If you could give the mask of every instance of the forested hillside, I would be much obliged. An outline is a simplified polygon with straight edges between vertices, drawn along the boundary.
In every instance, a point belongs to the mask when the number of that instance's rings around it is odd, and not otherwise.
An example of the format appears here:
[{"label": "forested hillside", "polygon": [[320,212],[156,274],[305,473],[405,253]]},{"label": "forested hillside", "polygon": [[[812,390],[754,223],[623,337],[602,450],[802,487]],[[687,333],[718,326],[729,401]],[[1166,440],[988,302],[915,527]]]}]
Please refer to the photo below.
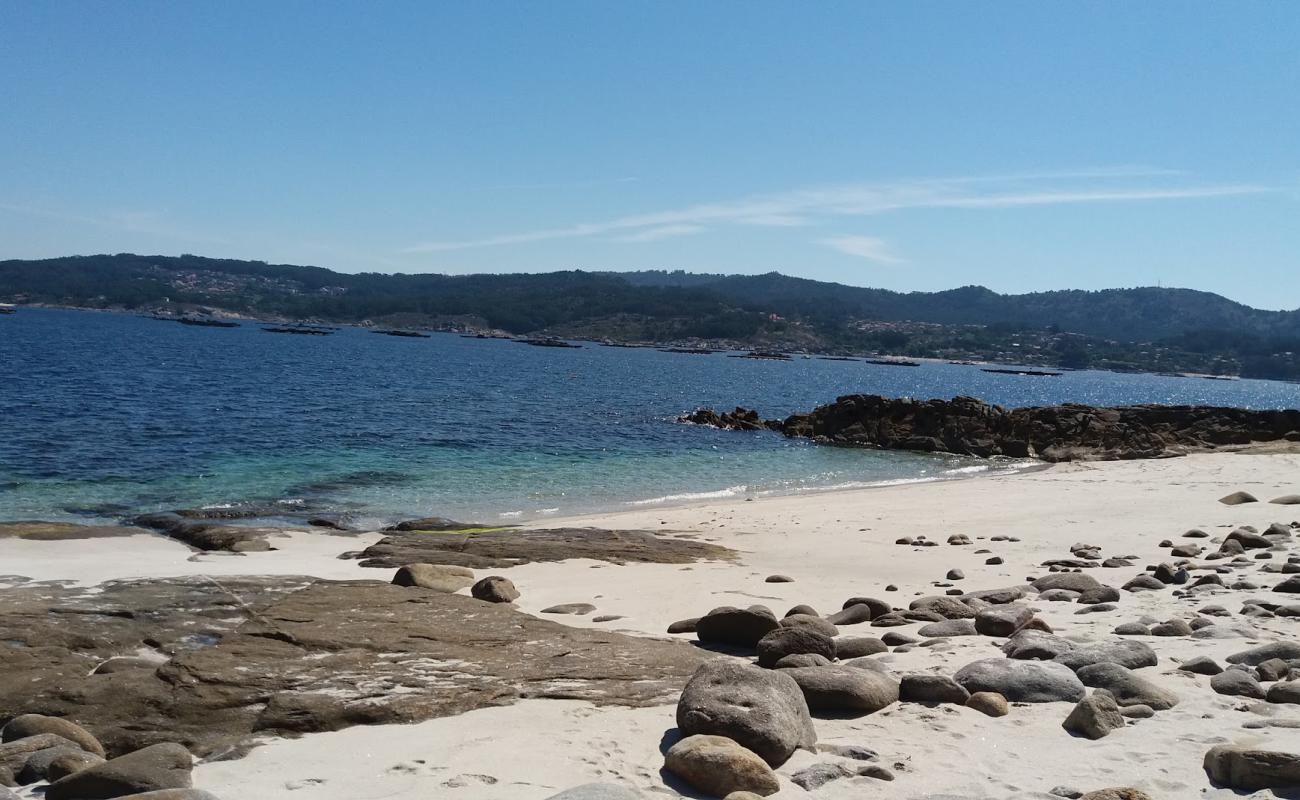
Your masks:
[{"label": "forested hillside", "polygon": [[1210,371],[1295,379],[1300,377],[1300,313],[1256,310],[1211,293],[1175,288],[1143,288],[1002,295],[975,285],[935,293],[903,293],[795,278],[777,273],[749,276],[656,271],[470,275],[339,273],[324,268],[186,256],[174,257],[121,254],[0,262],[0,301],[143,311],[215,309],[254,317],[352,322],[401,319],[407,324],[433,325],[453,320],[516,334],[548,333],[626,341],[656,342],[703,340],[739,345],[843,353],[886,352],[917,356],[1006,359],[1071,366],[1103,365],[1112,368]]}]

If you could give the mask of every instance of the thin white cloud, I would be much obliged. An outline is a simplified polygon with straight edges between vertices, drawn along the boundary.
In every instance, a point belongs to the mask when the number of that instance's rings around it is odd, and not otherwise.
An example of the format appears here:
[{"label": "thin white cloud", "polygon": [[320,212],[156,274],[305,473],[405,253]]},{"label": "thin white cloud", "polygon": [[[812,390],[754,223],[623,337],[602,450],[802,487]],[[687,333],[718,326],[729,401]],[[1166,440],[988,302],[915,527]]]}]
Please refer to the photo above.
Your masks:
[{"label": "thin white cloud", "polygon": [[[1177,200],[1245,195],[1275,191],[1270,187],[1252,184],[1187,185],[1166,183],[1175,176],[1144,168],[1140,169],[1009,176],[934,178],[801,189],[722,202],[700,204],[678,209],[575,224],[570,226],[509,233],[480,239],[428,241],[405,248],[406,253],[437,252],[622,233],[629,235],[655,228],[733,224],[775,226],[810,224],[831,218],[871,216],[899,210],[956,208],[984,209],[1071,204]],[[1151,183],[1155,178],[1165,178],[1165,185]]]},{"label": "thin white cloud", "polygon": [[639,232],[614,238],[614,241],[630,243],[650,242],[696,234],[707,230],[705,226],[680,224],[681,225],[670,225],[646,229]]},{"label": "thin white cloud", "polygon": [[818,243],[845,254],[869,260],[878,263],[891,265],[902,263],[902,259],[891,252],[887,244],[881,239],[876,237],[857,235],[845,235],[818,240]]}]

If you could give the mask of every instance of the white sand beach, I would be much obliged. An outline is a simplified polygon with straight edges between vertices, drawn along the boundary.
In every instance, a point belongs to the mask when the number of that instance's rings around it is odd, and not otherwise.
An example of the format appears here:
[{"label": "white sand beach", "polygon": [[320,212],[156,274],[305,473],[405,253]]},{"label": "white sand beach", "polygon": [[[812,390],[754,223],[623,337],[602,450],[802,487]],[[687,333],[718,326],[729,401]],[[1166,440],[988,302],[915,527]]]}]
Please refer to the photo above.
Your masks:
[{"label": "white sand beach", "polygon": [[[516,605],[529,614],[559,603],[592,603],[596,614],[547,619],[661,638],[669,624],[726,605],[765,604],[778,614],[802,602],[826,615],[855,595],[882,597],[900,608],[919,595],[942,594],[945,574],[956,567],[966,576],[951,584],[968,591],[1017,585],[1044,572],[1043,560],[1069,557],[1073,543],[1096,544],[1106,556],[1135,555],[1134,567],[1090,570],[1101,582],[1118,587],[1150,564],[1170,559],[1161,542],[1198,527],[1216,538],[1245,523],[1259,528],[1300,519],[1300,506],[1270,505],[1269,498],[1300,492],[1300,454],[1218,454],[1164,460],[1067,464],[1015,475],[770,498],[729,500],[548,521],[540,525],[643,529],[717,543],[741,552],[736,562],[617,565],[591,561],[535,563],[492,572],[512,579],[522,594]],[[1155,798],[1240,797],[1210,784],[1200,763],[1213,744],[1233,743],[1294,752],[1300,749],[1300,730],[1263,723],[1300,720],[1300,706],[1273,705],[1213,693],[1206,677],[1173,671],[1178,662],[1203,654],[1218,660],[1264,641],[1295,637],[1297,622],[1280,617],[1250,621],[1258,633],[1248,638],[1139,637],[1157,649],[1161,662],[1141,675],[1179,694],[1179,705],[1096,741],[1072,737],[1059,725],[1072,708],[1066,703],[1013,704],[1009,716],[992,719],[966,707],[897,703],[868,717],[815,720],[820,743],[867,746],[895,776],[891,783],[861,776],[834,781],[815,792],[824,798],[1049,798],[1052,787],[1137,787]],[[309,800],[448,797],[481,800],[540,800],[564,788],[596,780],[625,784],[652,796],[677,797],[681,785],[664,783],[660,747],[674,727],[674,706],[629,709],[558,700],[529,700],[412,725],[363,727],[266,742],[241,759],[201,763],[194,784],[224,797]],[[378,533],[346,537],[305,533],[274,540],[276,552],[193,557],[188,547],[154,536],[86,541],[0,541],[0,572],[41,581],[99,582],[119,578],[179,575],[293,574],[387,580],[391,574],[336,557],[376,540]],[[1167,591],[1127,593],[1114,611],[1079,615],[1073,602],[1033,602],[1057,634],[1074,640],[1107,639],[1120,622],[1192,617],[1199,606],[1221,603],[1238,623],[1242,599],[1266,593],[1281,576],[1250,572],[1260,591],[1224,590],[1181,600]],[[967,635],[876,657],[896,673],[951,672],[972,661],[997,656],[1000,639]],[[801,750],[782,768],[782,798],[808,795],[787,776],[830,756]],[[1265,502],[1228,506],[1217,499],[1240,489]],[[897,537],[921,535],[941,543],[938,547],[897,546]],[[883,630],[864,624],[841,628],[844,635],[879,636]],[[959,532],[970,536],[970,546],[947,545],[946,538]],[[794,579],[786,583],[765,583],[775,573]],[[597,624],[596,615],[618,615],[622,618]],[[912,634],[920,624],[890,630]],[[1005,563],[986,565],[992,554]]]}]

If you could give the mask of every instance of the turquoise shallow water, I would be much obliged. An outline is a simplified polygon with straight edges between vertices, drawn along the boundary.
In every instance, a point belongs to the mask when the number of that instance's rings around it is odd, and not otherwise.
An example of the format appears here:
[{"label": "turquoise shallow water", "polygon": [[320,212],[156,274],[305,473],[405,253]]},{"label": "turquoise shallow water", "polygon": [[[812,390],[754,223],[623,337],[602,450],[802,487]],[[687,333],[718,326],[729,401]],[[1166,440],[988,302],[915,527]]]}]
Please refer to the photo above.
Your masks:
[{"label": "turquoise shallow water", "polygon": [[149,510],[251,503],[295,513],[343,512],[368,523],[430,513],[493,522],[721,496],[809,491],[894,481],[956,477],[1015,466],[953,457],[819,447],[773,435],[727,432],[673,423],[677,415],[701,405],[755,407],[766,416],[783,416],[855,391],[925,398],[967,394],[1010,406],[1073,401],[1097,404],[1148,402],[1201,403],[1262,408],[1300,407],[1300,385],[1077,372],[1050,379],[992,375],[970,366],[935,364],[903,368],[815,359],[771,362],[621,348],[552,349],[446,335],[404,340],[347,328],[329,337],[275,336],[250,323],[234,330],[190,327],[124,315],[26,308],[0,320],[0,519],[109,519]]}]

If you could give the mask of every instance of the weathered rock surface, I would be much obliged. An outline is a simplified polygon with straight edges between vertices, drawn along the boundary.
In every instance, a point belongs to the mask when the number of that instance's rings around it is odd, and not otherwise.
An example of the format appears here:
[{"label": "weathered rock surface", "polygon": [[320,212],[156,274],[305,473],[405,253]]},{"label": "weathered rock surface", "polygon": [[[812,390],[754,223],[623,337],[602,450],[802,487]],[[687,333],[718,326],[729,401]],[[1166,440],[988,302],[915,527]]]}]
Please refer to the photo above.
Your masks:
[{"label": "weathered rock surface", "polygon": [[266,536],[279,533],[280,529],[232,525],[209,521],[191,519],[172,512],[163,512],[138,516],[132,520],[133,525],[150,529],[200,550],[211,551],[248,552],[265,551],[271,548]]},{"label": "weathered rock surface", "polygon": [[970,698],[970,693],[949,676],[929,674],[911,674],[902,676],[899,687],[899,700],[906,702],[937,703],[951,703],[963,706]]},{"label": "weathered rock surface", "polygon": [[1170,709],[1179,702],[1176,694],[1149,681],[1123,666],[1113,663],[1099,663],[1080,668],[1077,672],[1079,679],[1087,686],[1107,690],[1120,706],[1139,705],[1146,705],[1157,711]]},{"label": "weathered rock surface", "polygon": [[68,719],[37,714],[23,714],[11,719],[0,732],[0,741],[9,742],[42,734],[52,734],[60,736],[74,743],[82,750],[102,757],[106,754],[99,741],[81,726]]},{"label": "weathered rock surface", "polygon": [[825,712],[837,714],[871,714],[899,700],[899,682],[883,671],[869,670],[846,664],[785,669],[783,673],[793,678],[803,693],[809,709],[814,712]]},{"label": "weathered rock surface", "polygon": [[1082,682],[1069,668],[1053,662],[1025,661],[1002,658],[993,658],[974,662],[963,667],[953,676],[954,680],[972,694],[980,692],[996,692],[1009,701],[1030,703],[1063,701],[1076,702],[1084,696],[1086,691]]},{"label": "weathered rock surface", "polygon": [[746,791],[762,796],[774,794],[780,789],[779,781],[769,765],[756,754],[729,738],[718,736],[697,734],[684,738],[670,747],[665,756],[665,766],[667,770],[702,792],[717,797],[725,797],[733,792]]},{"label": "weathered rock surface", "polygon": [[1210,779],[1220,785],[1235,789],[1254,790],[1277,788],[1294,788],[1300,786],[1300,756],[1290,753],[1225,746],[1215,746],[1206,753],[1203,766]]},{"label": "weathered rock surface", "polygon": [[1069,651],[1056,656],[1053,660],[1077,671],[1089,665],[1104,663],[1112,663],[1131,669],[1155,666],[1158,662],[1158,657],[1154,650],[1146,643],[1133,640],[1120,640],[1079,646]]},{"label": "weathered rock surface", "polygon": [[[180,579],[108,583],[94,591],[49,586],[0,590],[0,661],[0,719],[31,712],[76,720],[114,756],[163,741],[179,741],[201,757],[234,746],[260,729],[298,731],[330,730],[357,724],[412,722],[531,697],[577,698],[597,703],[639,706],[670,701],[702,660],[699,651],[688,644],[631,637],[600,630],[572,628],[464,596],[373,581],[337,582],[284,576],[269,578]],[[109,657],[133,651],[148,641],[165,661],[155,668],[92,674],[95,666]],[[307,685],[318,699],[291,703],[280,695],[303,697]]]},{"label": "weathered rock surface", "polygon": [[781,766],[797,748],[812,748],[816,743],[816,735],[803,692],[787,671],[772,671],[725,659],[715,659],[701,664],[682,691],[676,710],[678,728],[687,736],[702,734],[727,737],[757,754],[772,766]]},{"label": "weathered rock surface", "polygon": [[998,693],[985,691],[972,693],[966,703],[967,707],[991,717],[999,717],[1006,716],[1009,712],[1009,706],[1006,698]]},{"label": "weathered rock surface", "polygon": [[803,627],[779,627],[764,635],[757,644],[758,665],[764,667],[773,668],[783,657],[799,654],[812,654],[821,656],[829,660],[836,658],[837,648],[835,641],[828,636],[815,630]]},{"label": "weathered rock surface", "polygon": [[1093,692],[1078,703],[1062,723],[1062,727],[1069,732],[1094,740],[1102,738],[1113,731],[1122,729],[1126,724],[1114,697],[1106,692]]},{"label": "weathered rock surface", "polygon": [[1211,677],[1210,686],[1215,692],[1225,695],[1246,697],[1256,699],[1264,699],[1266,695],[1264,690],[1258,680],[1249,672],[1239,669],[1229,669]]},{"label": "weathered rock surface", "polygon": [[471,585],[471,595],[476,599],[494,603],[508,603],[512,602],[520,597],[520,593],[512,581],[502,576],[488,576]]},{"label": "weathered rock surface", "polygon": [[616,563],[665,563],[682,564],[702,560],[733,558],[734,551],[716,545],[641,531],[625,531],[580,528],[480,530],[463,533],[394,533],[362,551],[344,555],[361,559],[361,566],[394,569],[412,563],[455,565],[479,569],[502,568],[528,563],[584,558]]},{"label": "weathered rock surface", "polygon": [[753,411],[729,417],[702,410],[685,421],[743,430],[776,429],[789,436],[836,444],[923,451],[937,451],[980,456],[1034,457],[1049,461],[1155,458],[1264,441],[1300,441],[1300,411],[1257,411],[1218,407],[1141,405],[1109,408],[1070,404],[1058,406],[1006,409],[969,397],[940,400],[891,399],[875,395],[847,395],[805,414],[796,414],[782,421],[761,421]]},{"label": "weathered rock surface", "polygon": [[446,592],[455,592],[473,585],[476,580],[473,571],[465,567],[417,563],[403,566],[397,570],[391,583],[400,586],[414,586]]},{"label": "weathered rock surface", "polygon": [[0,538],[16,538],[37,541],[68,540],[139,535],[145,532],[136,528],[117,526],[92,526],[61,522],[25,521],[0,522]]},{"label": "weathered rock surface", "polygon": [[191,786],[192,757],[187,749],[175,743],[158,743],[69,775],[51,784],[44,795],[47,800],[99,800],[167,789],[183,789]]},{"label": "weathered rock surface", "polygon": [[769,609],[758,607],[742,609],[731,607],[720,607],[713,610],[696,621],[695,630],[698,639],[703,642],[718,643],[740,647],[755,648],[762,638],[780,627],[779,621]]}]

